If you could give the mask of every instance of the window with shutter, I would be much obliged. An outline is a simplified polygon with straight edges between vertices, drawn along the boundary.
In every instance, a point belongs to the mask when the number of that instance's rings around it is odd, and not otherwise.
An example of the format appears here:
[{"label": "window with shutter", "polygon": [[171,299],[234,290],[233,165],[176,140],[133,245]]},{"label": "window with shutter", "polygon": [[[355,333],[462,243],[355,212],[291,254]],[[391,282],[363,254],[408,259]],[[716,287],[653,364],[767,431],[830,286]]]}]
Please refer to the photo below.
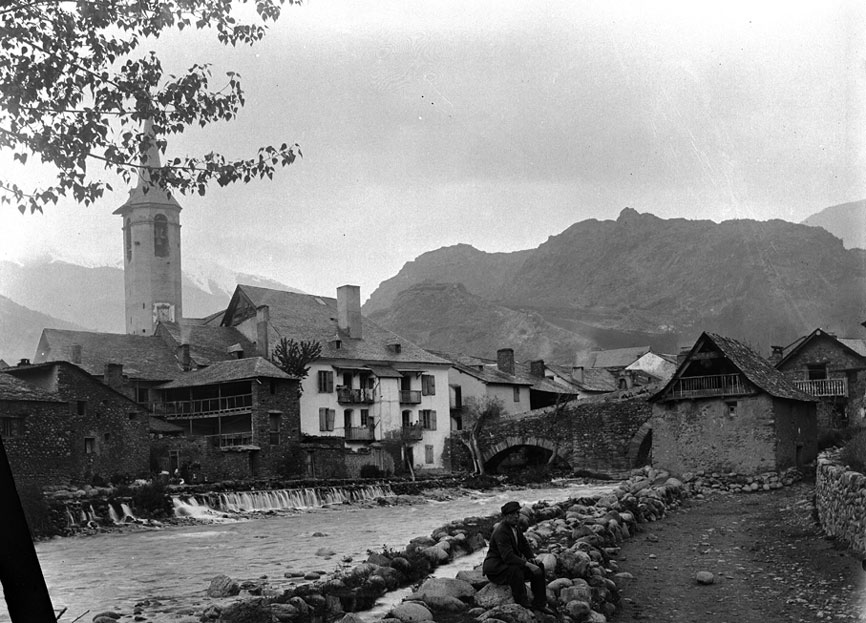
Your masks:
[{"label": "window with shutter", "polygon": [[434,461],[434,445],[425,445],[425,464],[432,464]]},{"label": "window with shutter", "polygon": [[335,419],[336,413],[335,409],[328,409],[327,419],[328,431],[333,431],[335,426]]},{"label": "window with shutter", "polygon": [[328,408],[319,408],[319,417],[320,431],[324,431],[328,430],[327,427],[327,416]]},{"label": "window with shutter", "polygon": [[429,424],[430,422],[429,430],[437,430],[437,414],[436,410],[431,410],[430,413]]},{"label": "window with shutter", "polygon": [[333,393],[334,389],[334,375],[333,371],[325,371],[323,370],[318,372],[318,391],[321,393]]}]

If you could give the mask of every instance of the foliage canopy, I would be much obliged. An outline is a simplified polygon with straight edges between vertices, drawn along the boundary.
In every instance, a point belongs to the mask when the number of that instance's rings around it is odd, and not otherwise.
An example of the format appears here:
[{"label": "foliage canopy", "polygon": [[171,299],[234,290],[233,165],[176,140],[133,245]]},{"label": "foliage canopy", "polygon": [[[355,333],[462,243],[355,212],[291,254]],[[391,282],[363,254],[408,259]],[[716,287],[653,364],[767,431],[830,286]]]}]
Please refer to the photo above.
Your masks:
[{"label": "foliage canopy", "polygon": [[[254,4],[259,21],[244,24],[234,17],[233,0],[12,0],[0,7],[0,151],[11,151],[14,159],[24,163],[33,155],[57,171],[55,179],[44,186],[23,188],[0,173],[0,202],[15,205],[21,213],[42,211],[43,206],[66,196],[88,206],[112,187],[92,175],[96,163],[130,182],[132,173],[147,168],[145,179],[167,191],[204,194],[208,183],[227,184],[272,176],[277,167],[291,164],[301,153],[297,144],[261,147],[253,157],[232,160],[215,153],[174,158],[159,167],[143,165],[154,147],[164,154],[167,135],[182,133],[187,127],[234,119],[245,101],[239,74],[227,72],[227,83],[212,89],[210,64],[193,64],[183,75],[166,75],[157,54],[142,48],[170,29],[213,29],[222,44],[253,44],[263,37],[269,24],[279,17],[283,3],[298,4],[301,0],[242,0]],[[152,129],[142,130],[146,121],[152,121]]]}]

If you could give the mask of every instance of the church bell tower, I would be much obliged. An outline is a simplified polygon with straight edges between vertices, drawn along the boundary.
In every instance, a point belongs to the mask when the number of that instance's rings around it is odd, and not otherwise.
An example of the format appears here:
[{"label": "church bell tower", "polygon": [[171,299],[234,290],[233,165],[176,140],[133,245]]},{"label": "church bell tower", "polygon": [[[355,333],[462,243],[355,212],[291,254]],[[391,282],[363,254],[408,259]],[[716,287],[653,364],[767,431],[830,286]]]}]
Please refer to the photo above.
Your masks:
[{"label": "church bell tower", "polygon": [[[170,194],[150,182],[147,169],[140,169],[137,186],[131,190],[128,200],[113,213],[123,217],[123,236],[126,330],[127,334],[152,335],[158,321],[179,322],[182,317],[181,248],[179,215],[182,208]],[[160,166],[159,149],[153,144],[142,164],[156,167]],[[144,133],[150,133],[151,125],[149,120],[144,127]]]}]

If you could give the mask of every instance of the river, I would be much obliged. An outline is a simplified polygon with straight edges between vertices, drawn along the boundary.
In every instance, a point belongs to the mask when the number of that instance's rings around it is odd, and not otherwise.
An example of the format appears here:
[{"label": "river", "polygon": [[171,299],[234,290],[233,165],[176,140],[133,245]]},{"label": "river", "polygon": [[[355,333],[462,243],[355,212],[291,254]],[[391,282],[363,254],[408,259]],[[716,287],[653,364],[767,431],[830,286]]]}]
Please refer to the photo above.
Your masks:
[{"label": "river", "polygon": [[[455,519],[496,514],[503,501],[513,498],[528,504],[540,500],[556,501],[609,491],[614,485],[575,485],[567,487],[472,493],[444,502],[432,501],[415,505],[380,506],[340,504],[307,510],[255,516],[238,521],[157,528],[137,528],[124,532],[55,539],[38,543],[36,549],[55,609],[69,608],[60,620],[69,623],[89,610],[81,620],[89,621],[95,613],[110,610],[131,615],[135,603],[147,599],[152,601],[146,612],[150,621],[168,620],[187,609],[200,609],[211,600],[204,595],[211,578],[222,573],[240,581],[267,577],[270,586],[281,589],[303,580],[285,578],[289,571],[333,573],[350,558],[356,564],[366,559],[368,550],[401,549],[414,537],[430,535],[433,530]],[[0,622],[10,621],[4,602],[0,603]],[[332,556],[316,555],[323,547],[334,552]]]}]

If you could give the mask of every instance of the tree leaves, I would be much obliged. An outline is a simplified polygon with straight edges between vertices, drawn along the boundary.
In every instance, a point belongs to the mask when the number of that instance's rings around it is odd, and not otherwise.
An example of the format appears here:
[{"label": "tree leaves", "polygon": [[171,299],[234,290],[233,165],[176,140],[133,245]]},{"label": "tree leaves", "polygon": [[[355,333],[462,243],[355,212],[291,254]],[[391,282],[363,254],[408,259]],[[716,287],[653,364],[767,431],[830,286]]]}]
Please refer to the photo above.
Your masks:
[{"label": "tree leaves", "polygon": [[316,341],[296,341],[290,338],[283,337],[274,348],[272,354],[272,359],[275,364],[286,373],[303,379],[308,375],[310,364],[321,356],[321,344]]},{"label": "tree leaves", "polygon": [[[239,74],[227,72],[227,83],[214,88],[209,64],[194,64],[182,76],[165,75],[159,58],[153,52],[139,52],[144,41],[172,28],[213,28],[223,44],[253,44],[265,35],[268,23],[278,19],[284,1],[299,5],[299,0],[254,0],[261,24],[240,24],[232,14],[232,0],[79,0],[74,3],[22,3],[0,8],[0,150],[12,150],[14,160],[26,163],[30,153],[56,170],[56,183],[44,188],[21,189],[13,179],[0,179],[0,200],[14,204],[21,212],[42,212],[43,206],[68,196],[87,206],[111,188],[93,173],[94,164],[120,175],[128,183],[135,172],[146,167],[149,181],[170,192],[203,194],[212,180],[222,185],[259,178],[271,178],[276,168],[291,165],[301,154],[298,144],[262,147],[254,157],[229,160],[218,154],[183,156],[161,167],[143,166],[147,152],[154,146],[164,153],[168,135],[182,133],[187,127],[234,119],[245,101]],[[143,133],[143,121],[152,120],[152,135]]]}]

